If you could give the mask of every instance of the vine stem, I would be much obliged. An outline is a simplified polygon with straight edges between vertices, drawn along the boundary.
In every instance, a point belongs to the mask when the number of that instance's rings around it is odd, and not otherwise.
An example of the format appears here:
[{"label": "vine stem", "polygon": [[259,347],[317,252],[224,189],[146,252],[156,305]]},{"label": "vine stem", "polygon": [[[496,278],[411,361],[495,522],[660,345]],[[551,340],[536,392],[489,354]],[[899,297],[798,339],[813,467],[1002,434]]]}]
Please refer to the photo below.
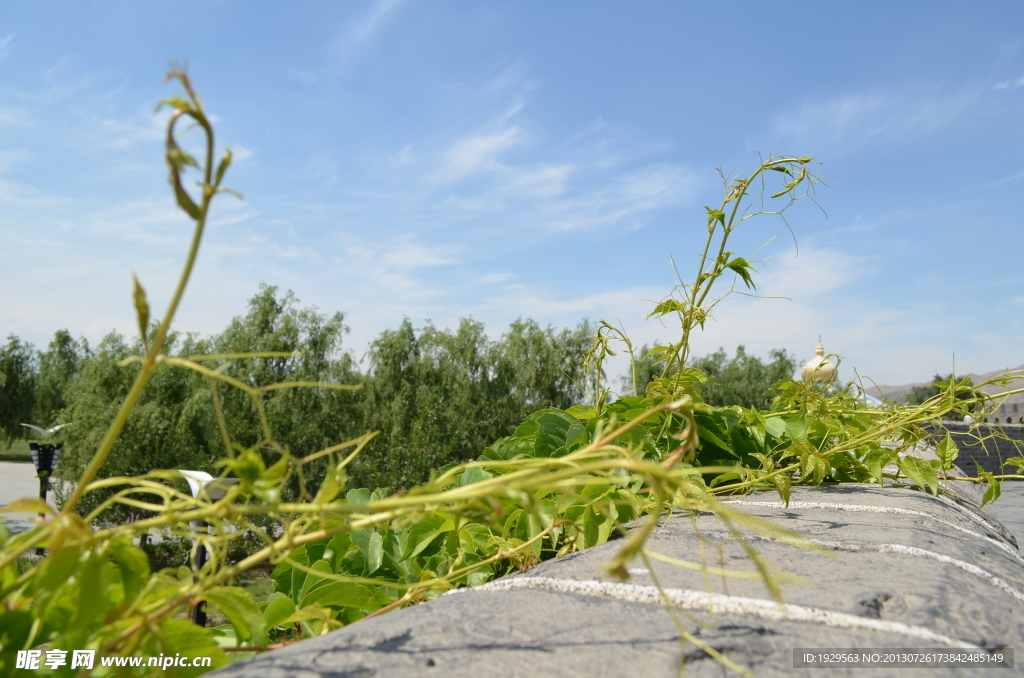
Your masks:
[{"label": "vine stem", "polygon": [[[163,319],[158,327],[154,341],[143,361],[142,368],[120,408],[114,421],[62,510],[62,514],[68,514],[73,511],[104,463],[127,422],[129,416],[141,396],[142,392],[160,365],[159,357],[166,341],[170,327],[186,288],[195,264],[204,230],[210,202],[215,192],[212,183],[212,171],[214,147],[213,131],[201,109],[201,104],[193,91],[184,71],[170,74],[180,79],[196,106],[196,111],[187,111],[181,108],[176,109],[168,122],[167,135],[168,149],[174,145],[174,128],[178,120],[186,114],[195,119],[206,133],[206,162],[204,170],[203,195],[186,262],[173,296]],[[179,169],[171,164],[172,181],[178,189],[182,191]]]}]

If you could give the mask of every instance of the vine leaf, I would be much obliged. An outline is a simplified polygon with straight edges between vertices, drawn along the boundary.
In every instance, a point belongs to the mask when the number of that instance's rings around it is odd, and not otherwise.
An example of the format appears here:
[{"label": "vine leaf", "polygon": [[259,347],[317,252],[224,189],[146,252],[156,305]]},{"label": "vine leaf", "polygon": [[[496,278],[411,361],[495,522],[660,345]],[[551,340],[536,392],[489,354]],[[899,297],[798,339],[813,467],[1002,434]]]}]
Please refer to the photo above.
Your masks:
[{"label": "vine leaf", "polygon": [[133,280],[134,284],[133,295],[134,304],[137,312],[137,319],[139,327],[141,340],[148,351],[148,335],[147,331],[150,313],[149,307],[145,291],[141,285],[136,275],[133,272]]},{"label": "vine leaf", "polygon": [[954,460],[958,457],[959,451],[956,443],[947,431],[945,438],[936,447],[936,453],[941,463],[941,469],[948,472],[953,466]]},{"label": "vine leaf", "polygon": [[938,479],[934,469],[928,460],[912,456],[906,456],[898,462],[899,470],[905,475],[916,483],[921,489],[926,490],[935,497],[938,493]]},{"label": "vine leaf", "polygon": [[981,507],[998,499],[1001,495],[1001,489],[1000,480],[996,478],[992,473],[983,470],[979,464],[978,469],[978,477],[988,485],[983,496]]}]

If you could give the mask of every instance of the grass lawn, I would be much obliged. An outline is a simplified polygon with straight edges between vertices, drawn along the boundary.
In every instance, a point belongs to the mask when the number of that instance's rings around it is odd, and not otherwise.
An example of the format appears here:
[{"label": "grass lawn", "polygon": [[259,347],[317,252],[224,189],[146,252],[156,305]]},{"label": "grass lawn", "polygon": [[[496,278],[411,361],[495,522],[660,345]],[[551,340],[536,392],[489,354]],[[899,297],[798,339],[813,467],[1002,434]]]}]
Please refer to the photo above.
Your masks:
[{"label": "grass lawn", "polygon": [[0,446],[0,461],[26,461],[31,462],[30,450],[28,441],[24,440],[14,440],[6,449]]}]

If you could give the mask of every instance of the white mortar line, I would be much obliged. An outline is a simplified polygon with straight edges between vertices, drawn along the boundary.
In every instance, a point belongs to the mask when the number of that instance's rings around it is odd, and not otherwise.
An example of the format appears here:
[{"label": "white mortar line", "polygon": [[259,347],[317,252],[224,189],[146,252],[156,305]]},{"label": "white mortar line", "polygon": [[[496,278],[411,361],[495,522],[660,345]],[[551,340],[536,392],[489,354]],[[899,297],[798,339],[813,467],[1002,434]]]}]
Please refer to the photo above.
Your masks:
[{"label": "white mortar line", "polygon": [[[990,522],[976,512],[983,510],[979,508],[975,509],[958,504],[955,500],[947,496],[940,494],[935,497],[949,506],[956,509],[987,529],[996,530]],[[950,489],[949,492],[956,492]],[[941,483],[946,481],[939,481]]]},{"label": "white mortar line", "polygon": [[947,646],[968,649],[980,649],[976,645],[938,633],[920,626],[867,618],[816,608],[775,602],[768,600],[734,596],[687,589],[667,588],[660,590],[655,587],[611,582],[583,581],[534,576],[523,576],[496,580],[471,589],[455,589],[447,594],[474,591],[504,591],[532,589],[609,598],[647,604],[664,604],[663,594],[674,604],[689,610],[712,610],[720,614],[749,615],[772,621],[785,621],[809,623],[837,628],[860,629],[900,635],[928,642],[940,643]]},{"label": "white mortar line", "polygon": [[933,559],[940,562],[953,565],[967,572],[983,578],[1020,601],[1024,602],[1024,593],[1009,585],[1005,581],[989,572],[970,563],[954,558],[915,547],[907,546],[900,544],[883,544],[879,546],[878,551],[884,553],[888,552],[905,554]]},{"label": "white mortar line", "polygon": [[[1024,603],[1024,594],[1001,578],[973,564],[945,555],[916,547],[899,544],[850,544],[834,541],[807,539],[808,543],[840,551],[853,552],[860,552],[869,551],[881,553],[897,553],[919,557],[924,557],[955,566],[967,572],[985,579],[995,586]],[[757,534],[745,535],[745,538],[763,541],[777,541],[769,537]],[[634,574],[633,570],[628,570],[630,574]]]},{"label": "white mortar line", "polygon": [[[924,517],[934,520],[948,527],[984,540],[1014,557],[1019,563],[1024,564],[1024,557],[1009,545],[981,534],[941,519],[924,512],[894,507],[849,504],[829,502],[806,502],[794,501],[789,503],[788,508],[834,509],[845,511],[912,515]],[[730,500],[722,503],[780,508],[787,508],[783,502],[769,502],[734,500]]]}]

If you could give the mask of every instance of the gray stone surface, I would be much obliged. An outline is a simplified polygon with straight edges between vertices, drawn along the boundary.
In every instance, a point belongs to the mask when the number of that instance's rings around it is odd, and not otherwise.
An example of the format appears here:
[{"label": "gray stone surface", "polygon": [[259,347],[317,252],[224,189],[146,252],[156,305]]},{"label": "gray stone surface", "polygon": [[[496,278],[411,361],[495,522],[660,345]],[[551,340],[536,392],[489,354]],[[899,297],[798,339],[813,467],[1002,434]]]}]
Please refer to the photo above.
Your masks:
[{"label": "gray stone surface", "polygon": [[[839,648],[872,652],[886,648],[1024,648],[1024,562],[1013,538],[989,513],[976,510],[980,495],[953,482],[938,498],[911,489],[851,485],[794,488],[788,508],[773,494],[755,494],[730,501],[727,508],[800,532],[816,549],[793,545],[759,533],[755,523],[736,516],[731,527],[713,514],[686,515],[678,513],[666,518],[649,543],[650,550],[675,558],[737,571],[756,572],[741,540],[756,548],[764,560],[798,578],[780,584],[784,605],[777,604],[760,581],[711,575],[659,561],[633,563],[630,581],[624,584],[607,578],[601,568],[622,544],[615,541],[489,584],[366,621],[220,670],[218,676],[504,676],[676,676],[682,658],[688,676],[734,675],[684,636],[658,589],[675,604],[675,616],[685,633],[721,652],[732,661],[763,676],[906,676],[909,668],[793,668],[794,648]],[[927,676],[978,675],[975,667],[928,668]]]},{"label": "gray stone surface", "polygon": [[1024,481],[1007,481],[1002,484],[1002,495],[996,502],[987,506],[985,510],[1004,525],[1014,536],[1019,546],[1024,545]]}]

